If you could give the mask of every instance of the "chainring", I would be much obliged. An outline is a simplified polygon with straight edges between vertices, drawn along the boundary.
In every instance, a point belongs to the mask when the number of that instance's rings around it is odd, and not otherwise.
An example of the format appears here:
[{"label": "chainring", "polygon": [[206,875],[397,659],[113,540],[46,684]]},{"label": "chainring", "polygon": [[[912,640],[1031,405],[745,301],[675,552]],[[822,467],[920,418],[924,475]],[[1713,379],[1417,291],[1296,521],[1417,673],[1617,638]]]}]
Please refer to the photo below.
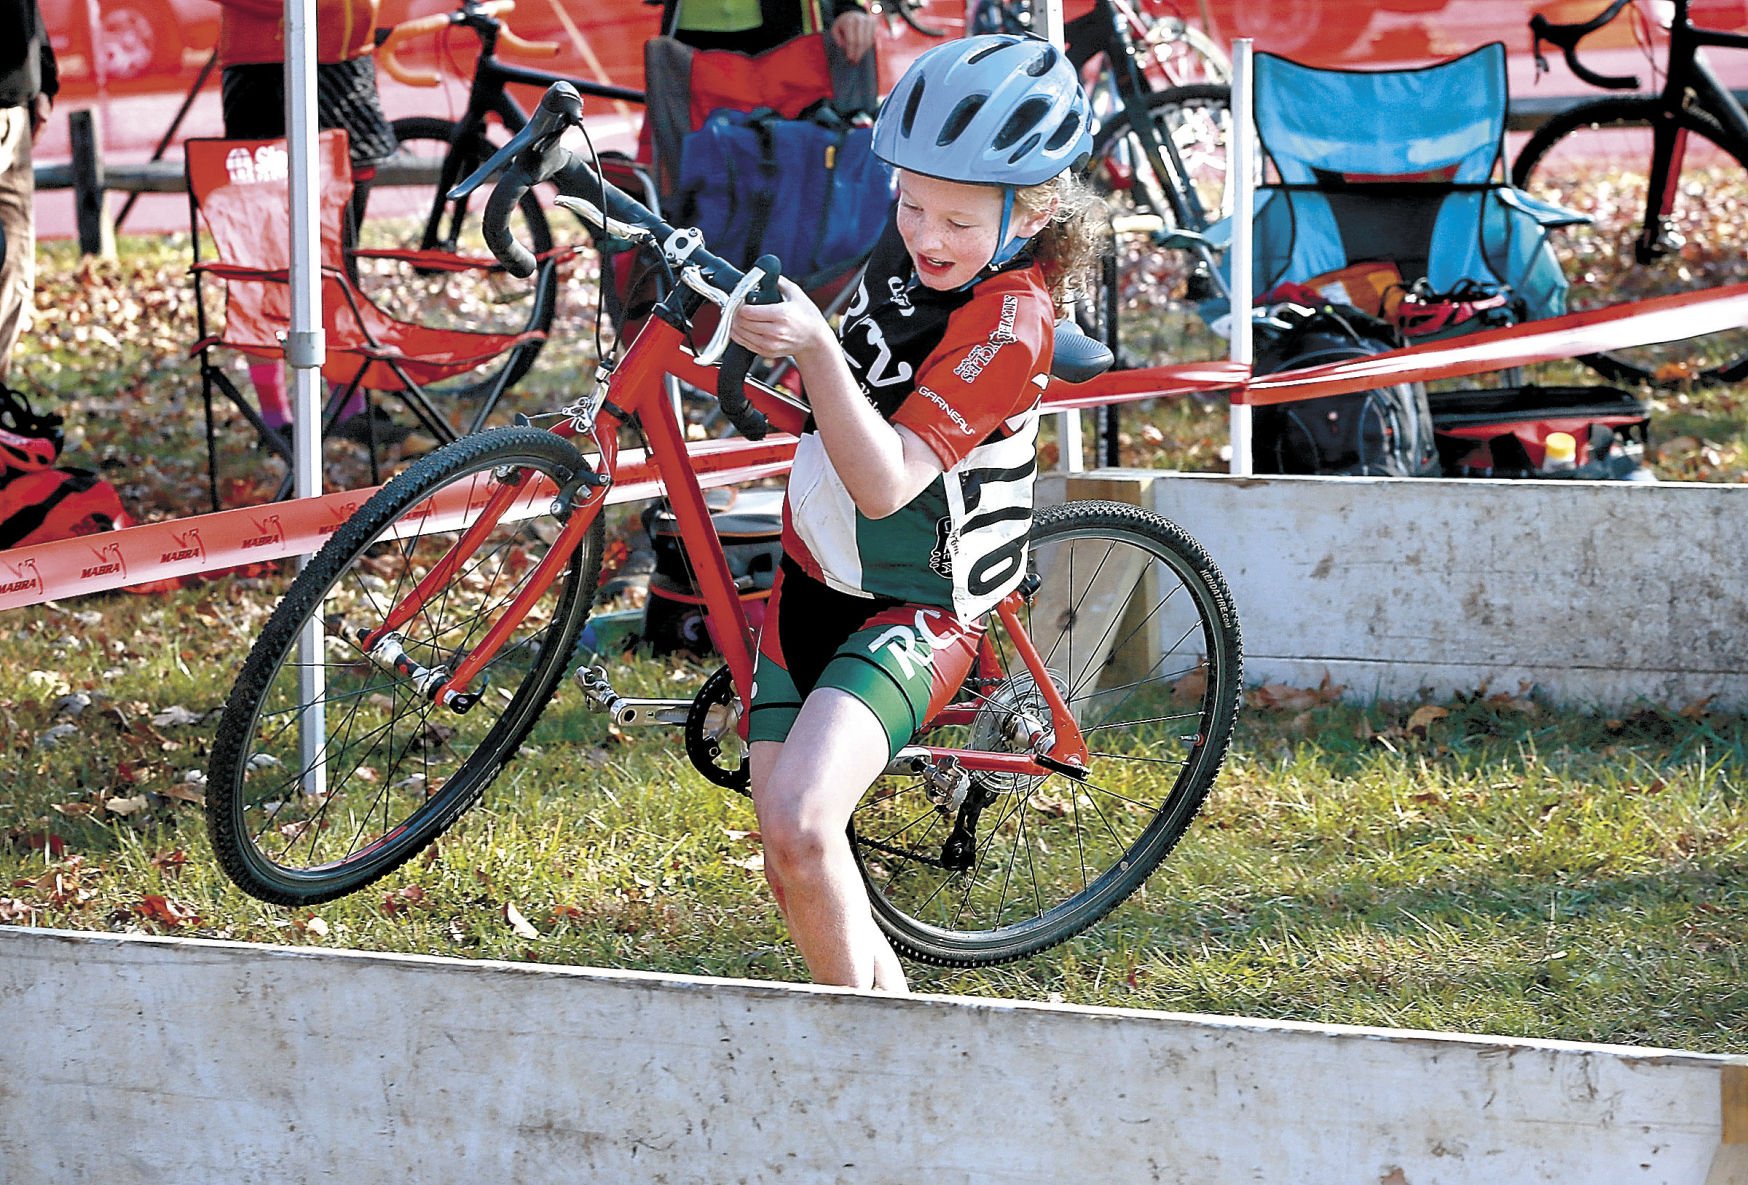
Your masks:
[{"label": "chainring", "polygon": [[[740,740],[737,729],[742,712],[729,667],[722,666],[707,679],[690,706],[684,728],[684,738],[687,755],[696,769],[712,784],[750,795],[746,745]],[[735,761],[735,753],[739,760],[732,769],[724,761]]]}]

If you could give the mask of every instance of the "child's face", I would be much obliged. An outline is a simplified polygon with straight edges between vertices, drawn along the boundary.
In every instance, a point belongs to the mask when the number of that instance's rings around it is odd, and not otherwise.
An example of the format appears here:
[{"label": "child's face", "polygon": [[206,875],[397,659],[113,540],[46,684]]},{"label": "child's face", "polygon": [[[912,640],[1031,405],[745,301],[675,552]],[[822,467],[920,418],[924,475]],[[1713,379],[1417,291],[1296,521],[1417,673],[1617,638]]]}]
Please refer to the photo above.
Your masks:
[{"label": "child's face", "polygon": [[900,170],[897,226],[923,286],[942,291],[953,290],[973,280],[997,252],[1002,209],[1002,192],[998,187],[948,181]]}]

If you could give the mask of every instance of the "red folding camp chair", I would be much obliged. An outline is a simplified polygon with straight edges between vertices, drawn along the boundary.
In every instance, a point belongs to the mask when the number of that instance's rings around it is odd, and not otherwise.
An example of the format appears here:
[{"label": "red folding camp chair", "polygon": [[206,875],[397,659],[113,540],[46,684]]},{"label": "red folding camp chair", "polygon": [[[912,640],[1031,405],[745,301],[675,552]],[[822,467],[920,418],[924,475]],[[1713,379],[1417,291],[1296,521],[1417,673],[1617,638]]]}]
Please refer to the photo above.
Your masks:
[{"label": "red folding camp chair", "polygon": [[[227,347],[257,361],[282,359],[290,312],[288,156],[284,140],[192,139],[186,143],[186,169],[193,231],[198,341],[190,352],[199,358],[206,418],[209,478],[213,509],[219,506],[213,390],[222,391],[256,429],[265,445],[290,461],[289,447],[280,434],[271,431],[215,358],[215,351]],[[347,265],[343,234],[353,183],[345,131],[329,130],[318,138],[321,294],[327,354],[323,372],[332,389],[323,414],[323,436],[356,392],[363,391],[369,426],[371,392],[393,393],[440,443],[455,439],[457,432],[423,387],[468,371],[541,334],[480,333],[415,324],[389,315],[359,290]],[[207,277],[223,281],[226,303],[222,325],[215,329],[204,300]],[[497,389],[481,402],[466,430],[478,429],[503,391]],[[202,259],[202,228],[209,234],[215,257]],[[372,482],[381,481],[372,439]],[[289,476],[279,494],[289,492]]]}]

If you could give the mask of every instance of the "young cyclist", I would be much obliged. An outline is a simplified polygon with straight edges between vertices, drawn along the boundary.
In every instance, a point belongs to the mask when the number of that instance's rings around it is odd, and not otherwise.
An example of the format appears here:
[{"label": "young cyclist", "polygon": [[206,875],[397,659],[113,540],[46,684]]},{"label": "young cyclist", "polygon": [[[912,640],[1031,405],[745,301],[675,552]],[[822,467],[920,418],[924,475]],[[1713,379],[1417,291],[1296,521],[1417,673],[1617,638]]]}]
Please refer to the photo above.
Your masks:
[{"label": "young cyclist", "polygon": [[995,34],[942,44],[918,58],[883,105],[873,135],[874,152],[898,171],[899,204],[836,334],[799,288],[785,280],[780,304],[744,307],[734,324],[734,338],[764,357],[794,357],[813,413],[790,474],[784,526],[784,557],[761,636],[749,722],[751,783],[770,885],[815,981],[900,992],[907,984],[894,951],[876,926],[845,830],[854,805],[923,721],[957,690],[971,665],[985,613],[1023,579],[1032,502],[1038,404],[1050,368],[1056,307],[1065,287],[1097,254],[1093,201],[1070,170],[1089,156],[1088,108],[1074,71],[1059,50],[1040,40]]}]

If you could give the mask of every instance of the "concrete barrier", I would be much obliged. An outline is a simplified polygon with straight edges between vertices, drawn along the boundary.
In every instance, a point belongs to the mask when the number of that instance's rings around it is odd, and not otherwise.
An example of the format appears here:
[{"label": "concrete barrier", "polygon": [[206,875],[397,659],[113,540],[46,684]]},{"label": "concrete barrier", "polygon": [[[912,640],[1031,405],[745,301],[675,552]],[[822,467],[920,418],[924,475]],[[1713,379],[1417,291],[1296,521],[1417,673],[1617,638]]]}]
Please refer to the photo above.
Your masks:
[{"label": "concrete barrier", "polygon": [[1748,487],[1738,485],[1284,477],[1247,479],[1143,470],[1101,470],[1043,479],[1039,498],[1108,497],[1150,507],[1182,524],[1208,548],[1230,581],[1244,632],[1247,682],[1316,686],[1326,675],[1355,698],[1411,697],[1424,688],[1437,695],[1535,686],[1554,703],[1615,709],[1641,701],[1680,707],[1709,697],[1720,710],[1748,711],[1748,554],[1736,541],[1748,516]]},{"label": "concrete barrier", "polygon": [[1190,1183],[1197,1185],[1511,1185],[1544,1181],[1594,1185],[1748,1185],[1748,1059],[1651,1050],[936,997],[889,998],[828,989],[555,967],[0,928],[0,1179],[15,1185],[214,1185],[416,1182],[420,1185],[565,1182]]}]

